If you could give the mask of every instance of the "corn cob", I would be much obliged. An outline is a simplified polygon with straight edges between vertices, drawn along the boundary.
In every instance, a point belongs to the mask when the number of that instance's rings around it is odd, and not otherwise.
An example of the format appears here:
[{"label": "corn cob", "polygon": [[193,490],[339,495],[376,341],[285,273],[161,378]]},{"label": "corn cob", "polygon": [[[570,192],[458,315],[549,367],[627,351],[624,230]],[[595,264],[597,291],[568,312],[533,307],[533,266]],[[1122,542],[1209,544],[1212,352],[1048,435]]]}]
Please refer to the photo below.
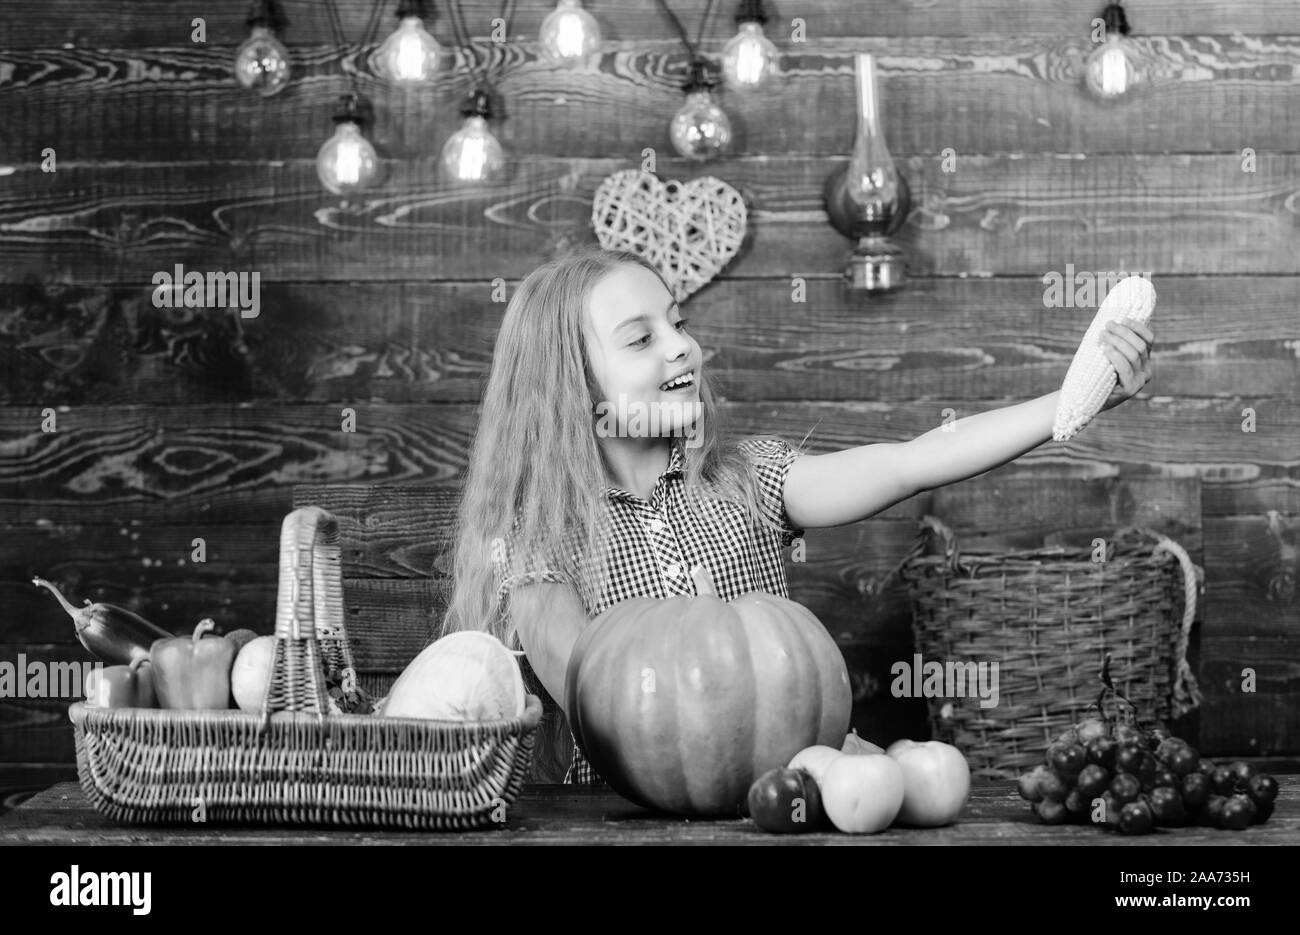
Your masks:
[{"label": "corn cob", "polygon": [[1073,358],[1062,385],[1053,426],[1053,439],[1059,441],[1068,440],[1088,424],[1098,413],[1118,381],[1117,371],[1105,355],[1102,337],[1106,325],[1111,321],[1148,322],[1155,307],[1156,293],[1149,281],[1139,276],[1130,276],[1115,284],[1102,303]]}]

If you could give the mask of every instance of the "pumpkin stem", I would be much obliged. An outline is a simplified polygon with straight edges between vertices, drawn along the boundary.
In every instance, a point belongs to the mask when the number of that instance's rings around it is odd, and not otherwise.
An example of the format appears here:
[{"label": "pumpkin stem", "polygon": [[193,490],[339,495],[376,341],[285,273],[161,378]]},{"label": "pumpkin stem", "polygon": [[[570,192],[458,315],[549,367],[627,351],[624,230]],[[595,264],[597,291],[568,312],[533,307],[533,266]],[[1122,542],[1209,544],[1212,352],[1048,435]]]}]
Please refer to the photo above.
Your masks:
[{"label": "pumpkin stem", "polygon": [[700,564],[693,567],[691,571],[691,577],[694,582],[699,595],[708,595],[716,597],[718,596],[708,569],[704,565]]}]

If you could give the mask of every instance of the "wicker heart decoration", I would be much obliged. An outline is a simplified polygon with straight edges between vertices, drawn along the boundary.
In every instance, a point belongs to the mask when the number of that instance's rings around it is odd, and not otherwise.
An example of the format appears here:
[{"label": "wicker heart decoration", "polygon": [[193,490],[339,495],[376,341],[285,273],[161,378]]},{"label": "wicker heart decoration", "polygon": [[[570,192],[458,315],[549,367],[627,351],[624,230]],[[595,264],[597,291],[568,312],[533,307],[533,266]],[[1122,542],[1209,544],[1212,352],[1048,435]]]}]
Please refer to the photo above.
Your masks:
[{"label": "wicker heart decoration", "polygon": [[747,211],[743,198],[735,189],[715,177],[702,177],[684,183],[674,180],[664,182],[651,173],[632,169],[615,172],[601,183],[593,199],[592,224],[603,248],[631,250],[654,264],[667,281],[679,303],[706,285],[738,254],[746,237]]}]

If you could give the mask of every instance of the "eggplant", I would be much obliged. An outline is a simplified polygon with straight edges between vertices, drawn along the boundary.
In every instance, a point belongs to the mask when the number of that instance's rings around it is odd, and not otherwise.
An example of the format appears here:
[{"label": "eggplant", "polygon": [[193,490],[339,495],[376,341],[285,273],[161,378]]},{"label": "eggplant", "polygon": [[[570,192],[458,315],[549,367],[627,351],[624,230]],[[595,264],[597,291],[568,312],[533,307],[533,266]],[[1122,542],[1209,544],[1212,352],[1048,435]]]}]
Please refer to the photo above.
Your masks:
[{"label": "eggplant", "polygon": [[102,661],[115,665],[130,665],[137,658],[148,659],[153,641],[162,638],[173,638],[173,634],[126,609],[107,603],[91,603],[87,598],[82,609],[72,606],[52,583],[35,576],[33,584],[50,590],[74,621],[77,638],[84,647]]}]

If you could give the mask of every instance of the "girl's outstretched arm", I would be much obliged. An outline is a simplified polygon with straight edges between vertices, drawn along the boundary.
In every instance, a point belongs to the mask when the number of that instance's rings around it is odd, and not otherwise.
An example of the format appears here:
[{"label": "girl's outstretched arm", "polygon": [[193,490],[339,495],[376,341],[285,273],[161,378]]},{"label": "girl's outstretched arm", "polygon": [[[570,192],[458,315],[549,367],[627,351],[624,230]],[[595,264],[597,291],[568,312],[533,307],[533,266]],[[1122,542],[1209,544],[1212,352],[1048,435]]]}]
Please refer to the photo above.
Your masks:
[{"label": "girl's outstretched arm", "polygon": [[[1050,440],[1059,396],[1059,390],[1029,401],[973,415],[942,425],[906,442],[865,445],[824,455],[805,455],[791,462],[784,489],[786,511],[794,525],[805,529],[837,526],[862,520],[920,492],[979,475],[1008,462]],[[1148,324],[1112,322],[1103,338],[1106,354],[1117,371],[1117,384],[1102,408],[1106,411],[1134,396],[1151,380],[1150,352],[1155,337]]]},{"label": "girl's outstretched arm", "polygon": [[862,520],[922,491],[975,476],[1014,459],[1051,439],[1058,391],[1030,401],[961,418],[931,430],[907,442],[865,445],[823,455],[799,457],[791,464],[784,489],[786,509],[794,525],[804,528],[837,526]]},{"label": "girl's outstretched arm", "polygon": [[1052,439],[1053,422],[1060,394],[1059,390],[1029,401],[971,415],[937,427],[903,444],[901,455],[906,473],[912,478],[918,492],[943,486],[981,474],[1015,459]]}]

